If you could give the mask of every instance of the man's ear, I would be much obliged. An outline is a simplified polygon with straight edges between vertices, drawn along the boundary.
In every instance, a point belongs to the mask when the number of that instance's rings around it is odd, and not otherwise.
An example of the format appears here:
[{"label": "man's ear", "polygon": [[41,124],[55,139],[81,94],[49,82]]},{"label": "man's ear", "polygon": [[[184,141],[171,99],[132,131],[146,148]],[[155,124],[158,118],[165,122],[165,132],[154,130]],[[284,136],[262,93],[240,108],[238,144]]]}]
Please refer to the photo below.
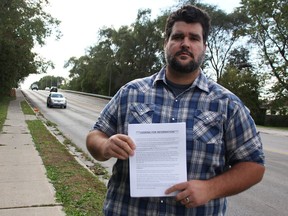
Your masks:
[{"label": "man's ear", "polygon": [[163,44],[164,50],[166,46],[168,41],[169,40],[165,39]]},{"label": "man's ear", "polygon": [[207,41],[205,44],[204,42],[205,52],[208,46]]}]

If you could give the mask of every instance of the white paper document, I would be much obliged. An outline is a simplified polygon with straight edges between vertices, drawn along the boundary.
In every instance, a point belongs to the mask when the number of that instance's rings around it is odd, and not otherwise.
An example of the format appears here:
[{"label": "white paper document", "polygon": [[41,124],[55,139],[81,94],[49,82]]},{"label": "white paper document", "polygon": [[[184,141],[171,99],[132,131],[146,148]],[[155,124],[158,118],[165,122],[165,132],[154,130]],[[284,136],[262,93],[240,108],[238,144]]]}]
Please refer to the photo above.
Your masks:
[{"label": "white paper document", "polygon": [[175,184],[187,181],[186,156],[186,123],[161,123],[157,124],[128,124],[128,135],[132,138],[136,145],[135,154],[129,158],[130,178],[130,193],[131,197],[148,197],[175,196],[176,193],[165,195],[165,190]]}]

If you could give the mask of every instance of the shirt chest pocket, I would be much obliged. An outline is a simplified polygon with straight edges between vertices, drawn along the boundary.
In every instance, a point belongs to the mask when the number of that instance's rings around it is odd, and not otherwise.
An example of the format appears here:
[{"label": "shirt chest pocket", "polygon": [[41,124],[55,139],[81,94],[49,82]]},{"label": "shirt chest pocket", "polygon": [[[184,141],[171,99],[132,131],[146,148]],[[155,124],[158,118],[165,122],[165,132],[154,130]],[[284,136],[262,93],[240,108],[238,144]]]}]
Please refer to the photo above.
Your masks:
[{"label": "shirt chest pocket", "polygon": [[152,104],[134,103],[130,105],[128,117],[128,121],[130,124],[143,123],[152,123],[153,119],[154,109],[155,111],[155,106],[156,105]]},{"label": "shirt chest pocket", "polygon": [[224,118],[222,114],[217,112],[205,111],[199,111],[199,110],[195,112],[193,130],[193,139],[208,144],[210,144],[222,142],[223,132],[223,126]]}]

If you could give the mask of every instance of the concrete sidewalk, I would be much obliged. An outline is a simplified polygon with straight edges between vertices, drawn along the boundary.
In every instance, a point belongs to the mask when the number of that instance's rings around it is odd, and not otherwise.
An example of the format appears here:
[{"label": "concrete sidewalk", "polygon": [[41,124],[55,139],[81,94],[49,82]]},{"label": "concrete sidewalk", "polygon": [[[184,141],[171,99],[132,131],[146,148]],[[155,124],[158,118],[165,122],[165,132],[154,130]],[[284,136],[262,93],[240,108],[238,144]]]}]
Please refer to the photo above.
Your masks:
[{"label": "concrete sidewalk", "polygon": [[[55,199],[55,192],[53,187],[47,178],[46,171],[41,158],[38,152],[35,148],[32,138],[25,121],[30,116],[26,116],[22,113],[20,102],[25,99],[20,90],[16,90],[16,100],[11,101],[9,105],[7,117],[0,135],[0,216],[29,216],[33,215],[42,216],[64,216],[65,214],[62,208],[61,204],[57,203]],[[33,115],[32,118],[37,119]]]},{"label": "concrete sidewalk", "polygon": [[288,131],[286,130],[277,129],[262,127],[261,126],[257,127],[257,128],[260,133],[269,134],[271,134],[279,136],[284,136],[288,137]]}]

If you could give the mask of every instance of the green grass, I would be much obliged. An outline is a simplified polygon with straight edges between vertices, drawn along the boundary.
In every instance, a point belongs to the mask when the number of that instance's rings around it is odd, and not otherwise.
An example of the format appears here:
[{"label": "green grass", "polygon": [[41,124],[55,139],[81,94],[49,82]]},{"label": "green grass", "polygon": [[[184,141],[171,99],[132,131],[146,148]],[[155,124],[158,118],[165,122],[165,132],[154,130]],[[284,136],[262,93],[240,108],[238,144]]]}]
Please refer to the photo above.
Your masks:
[{"label": "green grass", "polygon": [[88,170],[81,166],[69,152],[66,147],[57,140],[56,137],[51,134],[40,120],[33,120],[31,121],[27,121],[28,127],[33,138],[33,140],[46,168],[48,177],[51,181],[55,188],[57,201],[62,204],[67,215],[75,215],[79,216],[90,215],[102,215],[102,208],[106,190],[106,186],[95,176],[91,174]]},{"label": "green grass", "polygon": [[24,114],[29,115],[35,115],[35,113],[34,112],[26,101],[21,101],[21,107]]},{"label": "green grass", "polygon": [[[47,176],[55,188],[57,201],[63,205],[63,208],[67,216],[98,216],[102,215],[103,204],[106,192],[106,185],[94,175],[76,161],[73,155],[69,153],[68,149],[66,145],[71,144],[70,142],[62,144],[58,140],[45,126],[41,120],[30,120],[26,121],[36,147],[42,159],[47,172]],[[34,112],[26,101],[22,101],[21,104],[22,109],[25,114],[34,114]],[[48,121],[48,125],[56,125]]]},{"label": "green grass", "polygon": [[12,99],[16,99],[14,98],[9,97],[1,96],[0,99],[0,131],[2,131],[3,125],[6,119],[7,115],[7,114],[9,103]]}]

